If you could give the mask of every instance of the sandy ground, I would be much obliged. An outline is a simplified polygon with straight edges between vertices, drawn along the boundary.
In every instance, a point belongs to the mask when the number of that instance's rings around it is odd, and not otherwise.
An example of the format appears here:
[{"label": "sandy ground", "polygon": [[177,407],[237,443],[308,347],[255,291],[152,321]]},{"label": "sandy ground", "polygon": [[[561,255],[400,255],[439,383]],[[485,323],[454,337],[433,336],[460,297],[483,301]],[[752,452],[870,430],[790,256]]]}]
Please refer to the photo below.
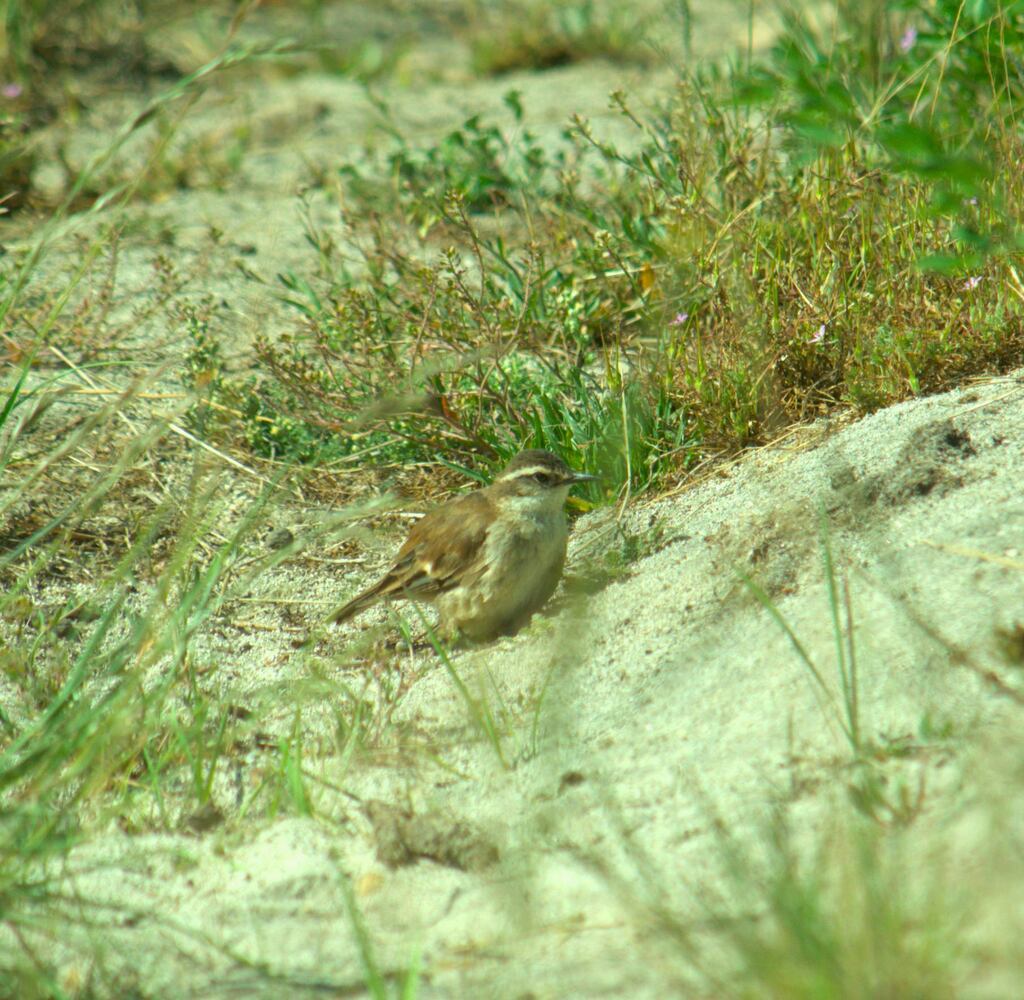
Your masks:
[{"label": "sandy ground", "polygon": [[[314,656],[296,648],[309,620],[294,622],[272,599],[300,598],[323,610],[341,602],[382,565],[396,537],[389,533],[365,546],[365,562],[327,571],[297,557],[268,571],[203,634],[197,647],[220,697],[251,712],[269,741],[288,733],[299,702],[313,818],[237,817],[262,765],[258,749],[233,758],[213,787],[218,822],[170,835],[109,830],[73,851],[59,869],[72,901],[60,959],[67,991],[95,976],[112,994],[160,997],[361,996],[367,989],[351,913],[361,913],[382,971],[395,981],[418,962],[421,997],[569,998],[713,995],[693,959],[723,952],[713,915],[755,920],[765,907],[754,884],[730,876],[729,842],[759,857],[771,817],[784,819],[801,857],[850,843],[843,817],[858,783],[846,737],[824,547],[848,589],[859,678],[860,739],[876,746],[877,821],[898,828],[910,897],[939,886],[972,899],[970,929],[998,956],[1019,924],[1024,804],[1019,777],[1021,678],[1004,653],[1024,621],[1024,375],[1019,373],[874,414],[856,423],[818,423],[678,494],[588,515],[575,522],[568,571],[578,580],[522,635],[458,655],[452,665],[470,693],[500,718],[500,751],[485,738],[450,673],[421,642],[405,665],[412,684],[393,700],[376,751],[350,758],[336,749],[336,706],[317,694],[322,669],[347,679],[343,650],[370,628],[395,624],[383,609],[320,639]],[[229,87],[197,105],[186,129],[199,136],[243,119],[257,138],[238,175],[222,190],[179,190],[128,211],[111,323],[127,323],[152,292],[151,261],[156,248],[203,272],[188,294],[217,293],[238,343],[285,320],[281,304],[237,264],[266,277],[310,260],[293,197],[311,169],[374,138],[373,112],[361,87],[336,76],[306,74],[274,82],[257,95]],[[646,101],[670,85],[671,76],[593,63],[488,82],[440,79],[419,93],[398,86],[388,95],[400,123],[437,135],[476,111],[497,111],[502,92],[519,88],[533,124],[554,134],[574,111],[614,129],[606,94],[621,86]],[[997,960],[964,983],[964,996],[1006,996],[1005,967]],[[282,503],[268,514],[266,530],[305,521],[310,513]],[[53,282],[75,264],[66,248],[47,258],[39,280]],[[592,581],[602,553],[631,550],[620,572]],[[181,344],[157,317],[148,336],[173,358]],[[85,158],[96,135],[82,127],[68,148]],[[746,34],[735,22],[717,52]]]},{"label": "sandy ground", "polygon": [[[316,986],[344,996],[363,981],[344,888],[350,884],[384,970],[398,977],[419,954],[422,996],[658,997],[673,988],[700,994],[685,947],[652,915],[664,908],[694,935],[723,904],[756,914],[761,904],[750,885],[740,894],[724,871],[723,831],[756,852],[772,814],[785,817],[797,846],[827,843],[854,779],[843,735],[834,636],[822,557],[822,511],[835,564],[849,585],[858,665],[862,739],[879,747],[877,772],[894,802],[910,801],[914,815],[901,836],[914,888],[947,876],[997,923],[1019,909],[1020,856],[1009,850],[1024,815],[1020,784],[1007,783],[1019,758],[1019,680],[998,656],[998,637],[1020,627],[1024,375],[890,408],[839,430],[817,425],[786,445],[751,454],[729,471],[685,493],[626,511],[625,529],[656,536],[655,549],[599,592],[569,602],[520,636],[454,658],[467,688],[505,710],[504,764],[478,732],[447,671],[435,664],[401,700],[391,721],[407,738],[405,754],[371,756],[354,767],[337,754],[308,755],[317,818],[246,821],[240,828],[174,835],[108,835],[72,853],[65,874],[79,897],[126,915],[97,931],[68,927],[67,944],[99,946],[107,976],[153,996],[278,995]],[[237,636],[208,650],[221,661],[233,703],[260,707],[261,726],[275,727],[266,691],[303,680],[284,634],[253,633],[251,650],[237,654]],[[334,599],[336,582],[285,565],[261,581],[273,591]],[[613,512],[582,517],[573,537],[574,565],[594,546],[613,544]],[[762,586],[825,680],[828,694],[818,689],[783,629],[742,580]],[[243,758],[217,787],[216,803],[230,816],[255,764]],[[305,714],[309,746],[330,728]],[[973,982],[966,995],[1003,996],[1004,981],[993,990]],[[413,733],[425,752],[408,750]]]}]

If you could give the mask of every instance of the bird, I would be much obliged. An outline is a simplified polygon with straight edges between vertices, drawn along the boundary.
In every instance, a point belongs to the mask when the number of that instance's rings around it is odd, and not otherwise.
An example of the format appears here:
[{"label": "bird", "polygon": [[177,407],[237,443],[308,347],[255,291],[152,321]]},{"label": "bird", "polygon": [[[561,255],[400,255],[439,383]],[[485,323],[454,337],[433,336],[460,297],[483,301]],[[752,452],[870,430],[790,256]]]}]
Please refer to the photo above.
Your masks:
[{"label": "bird", "polygon": [[565,561],[568,536],[565,502],[572,486],[597,479],[594,475],[575,472],[558,456],[547,450],[531,449],[518,452],[490,485],[438,506],[414,524],[389,569],[380,580],[335,611],[328,620],[340,624],[382,600],[403,599],[433,603],[439,614],[440,631],[447,639],[464,639],[477,644],[519,631],[550,598],[558,584]]}]

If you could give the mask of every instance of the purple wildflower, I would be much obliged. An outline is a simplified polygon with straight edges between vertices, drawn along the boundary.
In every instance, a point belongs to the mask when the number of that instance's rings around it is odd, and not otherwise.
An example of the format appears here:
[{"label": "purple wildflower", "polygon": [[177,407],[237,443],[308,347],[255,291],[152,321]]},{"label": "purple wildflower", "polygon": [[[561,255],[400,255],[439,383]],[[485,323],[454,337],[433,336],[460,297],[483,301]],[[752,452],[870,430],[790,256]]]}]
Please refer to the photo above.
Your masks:
[{"label": "purple wildflower", "polygon": [[689,313],[685,312],[676,313],[676,315],[669,325],[676,326],[684,324],[689,319]]},{"label": "purple wildflower", "polygon": [[817,344],[822,342],[826,333],[827,325],[826,323],[822,323],[817,330],[811,337],[808,342],[811,344]]},{"label": "purple wildflower", "polygon": [[16,82],[11,82],[3,85],[0,91],[5,98],[10,99],[15,99],[21,96],[23,92],[22,86]]},{"label": "purple wildflower", "polygon": [[905,54],[909,52],[914,46],[917,40],[918,34],[917,29],[912,26],[906,28],[898,43],[900,51]]},{"label": "purple wildflower", "polygon": [[965,282],[962,289],[966,291],[971,291],[978,287],[978,286],[983,280],[982,276],[970,276]]}]

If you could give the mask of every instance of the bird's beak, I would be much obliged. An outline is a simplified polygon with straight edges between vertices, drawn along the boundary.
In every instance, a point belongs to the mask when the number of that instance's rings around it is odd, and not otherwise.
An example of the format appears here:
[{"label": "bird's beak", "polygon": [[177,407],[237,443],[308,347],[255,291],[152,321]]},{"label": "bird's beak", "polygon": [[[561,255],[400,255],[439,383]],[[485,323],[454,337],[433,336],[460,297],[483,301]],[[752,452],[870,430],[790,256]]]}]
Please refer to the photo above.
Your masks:
[{"label": "bird's beak", "polygon": [[590,474],[580,473],[573,473],[568,482],[574,484],[591,481],[597,481],[599,477]]}]

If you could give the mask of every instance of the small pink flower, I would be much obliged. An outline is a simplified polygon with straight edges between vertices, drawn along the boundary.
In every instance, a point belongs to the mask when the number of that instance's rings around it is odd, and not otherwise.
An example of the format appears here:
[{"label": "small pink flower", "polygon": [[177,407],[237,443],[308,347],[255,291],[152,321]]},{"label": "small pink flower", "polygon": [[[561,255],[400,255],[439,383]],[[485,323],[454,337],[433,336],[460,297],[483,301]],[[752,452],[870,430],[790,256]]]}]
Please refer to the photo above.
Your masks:
[{"label": "small pink flower", "polygon": [[23,88],[19,83],[13,82],[4,85],[0,88],[0,92],[6,99],[15,99],[21,96],[23,92]]},{"label": "small pink flower", "polygon": [[972,276],[967,279],[962,287],[966,291],[971,291],[978,287],[978,285],[982,282],[983,278],[982,276]]},{"label": "small pink flower", "polygon": [[817,344],[822,342],[826,333],[827,325],[828,324],[822,323],[814,334],[809,339],[808,343],[813,344]]},{"label": "small pink flower", "polygon": [[900,39],[898,45],[901,52],[905,54],[909,52],[914,46],[917,40],[918,34],[917,29],[911,26],[906,29]]},{"label": "small pink flower", "polygon": [[689,319],[689,313],[685,312],[676,313],[676,315],[669,325],[676,326],[684,324]]}]

